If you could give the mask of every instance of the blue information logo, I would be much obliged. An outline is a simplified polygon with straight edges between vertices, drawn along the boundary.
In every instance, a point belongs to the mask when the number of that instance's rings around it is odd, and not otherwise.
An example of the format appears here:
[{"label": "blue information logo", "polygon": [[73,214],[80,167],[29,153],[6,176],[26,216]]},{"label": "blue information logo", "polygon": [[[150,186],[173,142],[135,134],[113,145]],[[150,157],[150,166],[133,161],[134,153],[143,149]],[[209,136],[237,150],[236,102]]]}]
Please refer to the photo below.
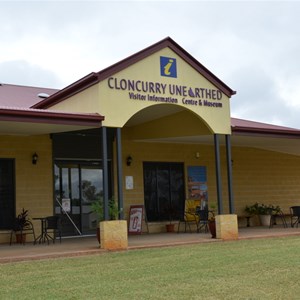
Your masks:
[{"label": "blue information logo", "polygon": [[160,64],[161,76],[177,78],[177,70],[176,59],[174,58],[160,56]]}]

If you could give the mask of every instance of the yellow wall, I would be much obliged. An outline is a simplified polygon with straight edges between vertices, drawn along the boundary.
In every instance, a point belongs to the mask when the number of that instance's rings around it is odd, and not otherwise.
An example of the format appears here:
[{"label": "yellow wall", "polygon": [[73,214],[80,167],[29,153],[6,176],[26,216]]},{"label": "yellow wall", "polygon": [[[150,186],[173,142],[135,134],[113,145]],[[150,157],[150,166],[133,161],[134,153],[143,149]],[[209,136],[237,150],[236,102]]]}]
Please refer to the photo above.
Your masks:
[{"label": "yellow wall", "polygon": [[[253,204],[257,202],[268,204],[279,205],[285,213],[289,213],[289,207],[293,205],[300,205],[300,157],[268,151],[251,148],[232,148],[233,170],[233,185],[235,212],[239,215],[245,215],[244,209],[246,205]],[[126,134],[124,131],[122,144],[123,160],[123,179],[126,176],[133,176],[134,180],[134,186],[133,190],[125,190],[125,179],[123,183],[125,216],[127,218],[130,205],[140,204],[144,204],[143,177],[143,161],[150,161],[175,162],[183,162],[187,173],[187,166],[207,166],[208,193],[209,203],[217,203],[215,167],[214,147],[206,145],[133,142],[126,138]],[[221,147],[222,178],[223,200],[224,213],[229,213],[228,200],[226,158],[225,148]],[[133,159],[131,167],[126,165],[126,156],[131,155]],[[152,230],[164,230],[163,226],[150,224],[157,229]],[[200,158],[196,160],[195,153],[200,152]],[[240,225],[245,226],[245,219]],[[255,218],[253,218],[252,223],[256,223]],[[187,194],[187,181],[186,183],[186,196]]]},{"label": "yellow wall", "polygon": [[49,108],[49,110],[55,110],[68,112],[85,113],[94,113],[99,112],[97,113],[102,114],[99,107],[98,85],[95,85],[83,91],[81,91],[73,96]]},{"label": "yellow wall", "polygon": [[[245,147],[234,147],[232,151],[233,167],[233,186],[235,207],[237,215],[243,215],[245,206],[257,202],[281,206],[284,212],[288,213],[290,205],[300,205],[300,157],[285,154]],[[0,158],[14,158],[16,175],[16,210],[17,214],[22,208],[29,209],[30,218],[49,215],[53,214],[53,189],[51,139],[47,135],[43,136],[28,137],[0,136]],[[143,177],[143,161],[183,162],[187,172],[187,166],[207,166],[208,193],[209,203],[216,202],[216,183],[215,168],[214,147],[208,145],[136,142],[130,140],[129,135],[130,131],[123,129],[122,134],[123,172],[123,184],[125,208],[124,212],[127,219],[130,205],[139,204],[144,204]],[[224,213],[228,213],[228,195],[227,190],[226,155],[224,147],[221,147],[222,179]],[[125,190],[125,176],[134,176],[134,189],[130,190]],[[163,224],[152,224],[150,228],[151,232],[155,231],[164,230]],[[39,158],[37,165],[32,165],[31,158],[34,152],[38,152]],[[132,166],[126,166],[126,158],[129,154],[133,157]],[[8,242],[9,235],[0,234],[0,242]],[[40,221],[34,221],[36,233],[40,232]],[[195,152],[200,152],[200,156],[197,160]]]},{"label": "yellow wall", "polygon": [[199,117],[185,110],[181,112],[157,119],[153,121],[146,122],[140,125],[130,127],[130,129],[126,129],[132,140],[137,139],[145,140],[146,139],[157,138],[162,138],[183,137],[190,136],[211,135],[209,129]]},{"label": "yellow wall", "polygon": [[[52,149],[50,136],[46,135],[44,136],[23,137],[17,136],[0,136],[0,158],[11,158],[15,159],[15,169],[16,205],[16,213],[18,214],[23,208],[29,210],[29,218],[51,215],[53,214],[53,193],[52,160]],[[32,165],[32,155],[35,151],[38,154],[39,158],[36,165]],[[34,226],[38,235],[40,231],[40,225],[39,221],[33,221]],[[0,234],[1,242],[8,241],[9,235]]]},{"label": "yellow wall", "polygon": [[245,205],[257,202],[268,204],[279,205],[285,213],[289,213],[289,207],[293,205],[300,205],[300,157],[297,156],[251,148],[233,148],[232,152],[233,164],[233,182],[236,207],[237,212],[242,213]]}]

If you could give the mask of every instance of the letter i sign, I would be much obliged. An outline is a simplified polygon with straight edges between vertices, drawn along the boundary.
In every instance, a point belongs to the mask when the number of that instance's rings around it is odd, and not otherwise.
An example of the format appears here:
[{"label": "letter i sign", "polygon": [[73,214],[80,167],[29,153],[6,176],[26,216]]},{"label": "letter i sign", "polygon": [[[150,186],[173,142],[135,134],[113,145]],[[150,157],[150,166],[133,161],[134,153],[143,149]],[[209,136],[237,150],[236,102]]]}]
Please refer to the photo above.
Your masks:
[{"label": "letter i sign", "polygon": [[174,58],[165,57],[161,56],[160,59],[160,68],[161,76],[177,78],[177,72],[176,59]]}]

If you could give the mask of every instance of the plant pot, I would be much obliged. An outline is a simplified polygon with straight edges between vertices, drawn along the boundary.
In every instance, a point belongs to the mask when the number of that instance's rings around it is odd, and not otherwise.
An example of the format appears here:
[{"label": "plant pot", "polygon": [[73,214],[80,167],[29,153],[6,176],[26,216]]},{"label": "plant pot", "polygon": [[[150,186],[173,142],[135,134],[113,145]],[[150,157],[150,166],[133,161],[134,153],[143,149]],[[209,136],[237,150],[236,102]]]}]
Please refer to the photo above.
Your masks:
[{"label": "plant pot", "polygon": [[19,244],[25,244],[26,240],[26,233],[21,233],[23,234],[19,233],[16,233],[16,242]]},{"label": "plant pot", "polygon": [[216,225],[215,221],[210,221],[209,220],[208,225],[212,238],[216,238]]},{"label": "plant pot", "polygon": [[100,229],[98,226],[97,229],[96,234],[99,245],[101,240],[100,239]]},{"label": "plant pot", "polygon": [[173,232],[175,232],[175,224],[166,224],[166,231],[170,233]]},{"label": "plant pot", "polygon": [[262,226],[270,226],[271,216],[270,214],[266,215],[259,215],[260,222]]}]

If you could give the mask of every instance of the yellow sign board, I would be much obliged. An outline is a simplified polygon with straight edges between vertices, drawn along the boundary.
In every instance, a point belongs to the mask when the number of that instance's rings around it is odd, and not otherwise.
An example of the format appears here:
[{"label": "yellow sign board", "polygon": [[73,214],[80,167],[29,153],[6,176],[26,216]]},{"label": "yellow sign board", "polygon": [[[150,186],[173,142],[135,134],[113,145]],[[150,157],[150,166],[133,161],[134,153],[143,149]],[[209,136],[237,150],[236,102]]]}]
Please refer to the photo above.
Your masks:
[{"label": "yellow sign board", "polygon": [[173,51],[168,48],[164,48],[140,61],[110,76],[98,84],[98,90],[100,101],[101,99],[100,110],[101,114],[105,116],[104,126],[113,127],[123,127],[130,118],[141,111],[145,108],[159,104],[175,105],[196,115],[207,124],[212,133],[230,134],[230,113],[229,98],[213,84]]}]

